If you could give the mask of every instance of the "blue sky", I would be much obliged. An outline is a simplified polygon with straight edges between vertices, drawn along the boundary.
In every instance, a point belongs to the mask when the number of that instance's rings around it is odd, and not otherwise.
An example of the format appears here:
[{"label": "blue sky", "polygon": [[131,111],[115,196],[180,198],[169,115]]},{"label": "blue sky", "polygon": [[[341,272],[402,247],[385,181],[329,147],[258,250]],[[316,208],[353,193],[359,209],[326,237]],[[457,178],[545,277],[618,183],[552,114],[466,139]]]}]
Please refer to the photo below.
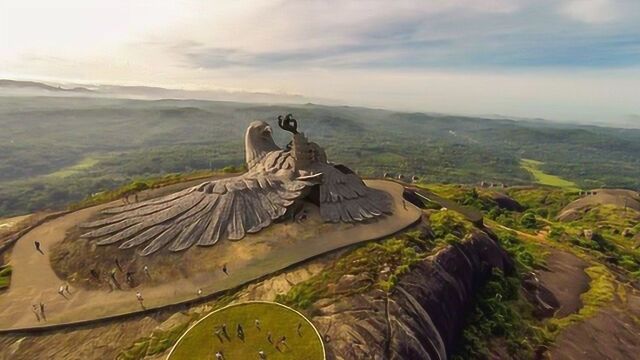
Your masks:
[{"label": "blue sky", "polygon": [[120,84],[153,85],[182,88],[263,91],[302,95],[321,101],[404,110],[481,115],[493,114],[601,123],[637,121],[640,111],[638,98],[640,78],[640,0],[535,0],[313,1],[309,0],[197,1],[153,1],[5,0],[0,7],[0,77]]}]

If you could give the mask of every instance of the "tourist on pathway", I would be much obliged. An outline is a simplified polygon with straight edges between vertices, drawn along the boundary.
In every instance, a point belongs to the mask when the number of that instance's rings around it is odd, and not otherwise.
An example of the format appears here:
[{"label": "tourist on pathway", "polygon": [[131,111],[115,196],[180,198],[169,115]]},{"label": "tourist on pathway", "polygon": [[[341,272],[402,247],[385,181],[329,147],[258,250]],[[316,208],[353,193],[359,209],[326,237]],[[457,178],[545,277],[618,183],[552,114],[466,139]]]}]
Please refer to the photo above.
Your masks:
[{"label": "tourist on pathway", "polygon": [[67,294],[71,295],[69,288],[69,284],[67,283],[66,282],[64,286],[64,290]]},{"label": "tourist on pathway", "polygon": [[100,279],[99,273],[94,269],[92,268],[90,271],[91,276],[97,281],[101,280]]},{"label": "tourist on pathway", "polygon": [[260,360],[262,360],[266,359],[266,353],[265,355],[264,351],[260,350],[258,353],[259,357]]},{"label": "tourist on pathway", "polygon": [[147,265],[144,265],[143,270],[144,272],[146,277],[150,279],[151,279],[150,272],[149,274],[149,269]]},{"label": "tourist on pathway", "polygon": [[40,316],[38,312],[38,308],[36,304],[32,305],[32,310],[34,314],[35,315],[38,322],[40,322]]},{"label": "tourist on pathway", "polygon": [[58,290],[58,293],[67,300],[68,300],[68,299],[64,292],[65,288],[65,286],[63,285],[61,285]]},{"label": "tourist on pathway", "polygon": [[202,296],[202,292],[203,292],[201,288],[198,288],[197,291],[197,295],[198,297]]},{"label": "tourist on pathway", "polygon": [[136,297],[142,308],[145,309],[145,307],[143,303],[144,299],[140,291],[137,291],[136,293]]},{"label": "tourist on pathway", "polygon": [[133,277],[133,272],[127,271],[125,277],[127,284],[131,287],[133,287],[134,278]]},{"label": "tourist on pathway", "polygon": [[260,331],[261,329],[260,324],[261,326],[260,321],[259,319],[255,319],[255,327]]},{"label": "tourist on pathway", "polygon": [[115,288],[120,289],[121,289],[120,285],[116,278],[116,268],[113,268],[110,273],[111,279]]},{"label": "tourist on pathway", "polygon": [[226,324],[222,324],[221,329],[225,337],[229,338],[228,331],[227,333],[227,328]]},{"label": "tourist on pathway", "polygon": [[273,344],[273,341],[271,332],[269,331],[267,335],[267,339],[269,343]]},{"label": "tourist on pathway", "polygon": [[45,304],[42,302],[40,302],[39,305],[40,310],[40,314],[43,320],[46,321],[45,310]]},{"label": "tourist on pathway", "polygon": [[216,360],[224,360],[224,357],[221,351],[217,351],[219,352],[216,352],[215,357],[216,355]]},{"label": "tourist on pathway", "polygon": [[41,249],[41,243],[38,241],[34,241],[34,243],[36,250],[42,254],[43,256],[44,254],[44,253]]},{"label": "tourist on pathway", "polygon": [[225,264],[227,263],[223,264],[222,271],[228,276],[229,276],[228,267],[227,269],[227,264]]}]

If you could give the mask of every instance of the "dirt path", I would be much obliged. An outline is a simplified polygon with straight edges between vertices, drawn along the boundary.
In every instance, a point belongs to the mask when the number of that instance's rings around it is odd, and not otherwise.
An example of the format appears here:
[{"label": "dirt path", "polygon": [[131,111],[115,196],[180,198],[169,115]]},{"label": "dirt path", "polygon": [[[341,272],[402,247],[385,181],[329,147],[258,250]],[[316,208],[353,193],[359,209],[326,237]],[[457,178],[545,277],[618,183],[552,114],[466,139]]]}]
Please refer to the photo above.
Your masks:
[{"label": "dirt path", "polygon": [[[109,205],[103,205],[78,211],[46,223],[34,229],[19,240],[13,249],[11,261],[13,268],[12,282],[9,290],[0,296],[0,329],[11,329],[65,323],[100,318],[135,312],[142,310],[135,297],[135,291],[141,291],[145,299],[144,304],[148,309],[196,298],[196,289],[202,288],[205,294],[211,294],[232,288],[323,253],[359,242],[379,238],[401,230],[418,220],[422,212],[410,204],[406,204],[402,198],[403,186],[385,181],[367,181],[368,185],[389,192],[394,197],[394,215],[383,218],[375,223],[364,225],[328,224],[306,238],[290,237],[276,240],[270,239],[261,233],[249,236],[241,241],[222,244],[228,248],[245,247],[252,243],[262,243],[270,240],[276,245],[258,259],[242,259],[230,258],[226,261],[237,263],[231,276],[224,276],[221,272],[209,273],[151,287],[142,287],[111,292],[97,290],[71,289],[72,294],[64,298],[56,292],[63,281],[57,277],[50,265],[48,256],[41,254],[35,250],[34,241],[40,241],[45,254],[49,252],[52,245],[63,240],[68,229],[87,220],[97,211]],[[47,322],[38,322],[31,310],[31,304],[45,303]],[[284,237],[289,233],[295,234],[295,224],[277,224],[278,228],[264,233],[276,231]],[[151,192],[147,196],[158,196],[157,192]],[[175,190],[162,188],[164,192]],[[231,250],[229,254],[237,254]],[[186,187],[189,183],[180,185]]]}]

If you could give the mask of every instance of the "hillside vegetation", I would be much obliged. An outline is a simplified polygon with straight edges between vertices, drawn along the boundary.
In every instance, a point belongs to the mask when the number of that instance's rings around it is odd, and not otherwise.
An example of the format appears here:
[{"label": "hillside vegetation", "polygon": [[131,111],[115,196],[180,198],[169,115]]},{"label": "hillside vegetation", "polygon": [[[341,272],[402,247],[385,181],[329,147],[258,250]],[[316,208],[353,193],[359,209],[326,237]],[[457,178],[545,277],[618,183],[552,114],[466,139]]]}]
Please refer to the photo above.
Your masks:
[{"label": "hillside vegetation", "polygon": [[[522,166],[521,159],[535,160],[540,173],[560,177],[580,188],[593,188],[602,186],[640,188],[640,131],[558,124],[541,121],[512,121],[414,113],[405,113],[350,107],[332,107],[310,104],[285,106],[187,100],[168,100],[150,101],[121,99],[34,97],[0,97],[0,216],[25,213],[44,208],[61,208],[66,204],[141,178],[161,176],[170,173],[222,168],[243,163],[243,132],[250,121],[258,119],[273,123],[277,115],[292,112],[300,121],[300,128],[314,141],[325,147],[331,160],[347,164],[363,175],[380,176],[385,172],[420,176],[424,181],[451,183],[477,183],[482,181],[512,184],[529,184],[537,179]],[[283,146],[290,140],[287,133],[275,129],[276,141]]]}]

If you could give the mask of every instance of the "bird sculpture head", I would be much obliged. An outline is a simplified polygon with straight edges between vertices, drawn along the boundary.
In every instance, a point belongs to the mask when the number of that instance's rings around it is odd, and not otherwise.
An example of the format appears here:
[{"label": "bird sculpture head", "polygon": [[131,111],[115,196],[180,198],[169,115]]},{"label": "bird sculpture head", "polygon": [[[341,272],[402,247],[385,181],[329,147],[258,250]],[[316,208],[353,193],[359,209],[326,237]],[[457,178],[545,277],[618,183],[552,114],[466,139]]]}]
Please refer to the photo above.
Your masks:
[{"label": "bird sculpture head", "polygon": [[248,168],[251,168],[254,163],[262,158],[266,153],[280,149],[275,143],[272,137],[272,129],[265,121],[254,121],[248,127],[245,134],[245,157]]}]

